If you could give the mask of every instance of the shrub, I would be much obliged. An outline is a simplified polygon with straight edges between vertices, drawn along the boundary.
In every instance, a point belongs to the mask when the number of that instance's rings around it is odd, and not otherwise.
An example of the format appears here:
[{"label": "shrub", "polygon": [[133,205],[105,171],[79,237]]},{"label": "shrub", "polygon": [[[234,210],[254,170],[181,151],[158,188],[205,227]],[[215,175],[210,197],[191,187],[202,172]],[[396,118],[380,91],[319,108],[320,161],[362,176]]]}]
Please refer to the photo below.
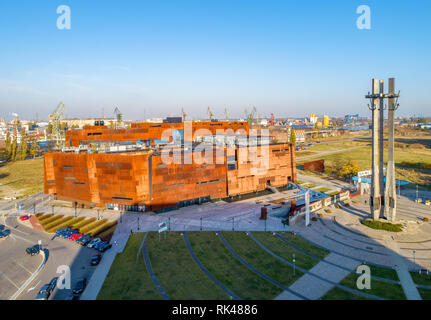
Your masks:
[{"label": "shrub", "polygon": [[356,200],[351,201],[356,204],[359,202]]},{"label": "shrub", "polygon": [[108,222],[91,230],[90,233],[92,237],[96,236],[101,233],[109,229],[113,226],[116,226],[117,222],[118,221],[114,221],[112,222]]},{"label": "shrub", "polygon": [[332,213],[332,210],[328,208],[329,209],[325,209],[325,212],[328,213]]},{"label": "shrub", "polygon": [[60,219],[58,219],[53,222],[47,224],[43,226],[45,230],[45,231],[49,232],[49,230],[54,229],[52,228],[58,229],[57,226],[74,218],[71,216],[67,216]]},{"label": "shrub", "polygon": [[324,216],[322,213],[318,213],[318,216],[321,218],[325,217]]},{"label": "shrub", "polygon": [[44,220],[49,218],[53,216],[53,214],[43,214],[39,217],[38,218],[39,222],[45,221]]},{"label": "shrub", "polygon": [[77,221],[79,222],[75,223],[72,225],[70,226],[74,229],[79,229],[95,221],[97,219],[93,218],[88,218],[90,219],[85,219],[84,221],[84,219],[81,221]]},{"label": "shrub", "polygon": [[314,215],[311,219],[313,221],[317,221],[317,219]]},{"label": "shrub", "polygon": [[362,224],[373,229],[380,230],[384,230],[392,232],[401,232],[402,230],[402,225],[400,224],[393,224],[388,222],[384,222],[370,219],[364,219],[366,220],[361,220],[361,224]]},{"label": "shrub", "polygon": [[427,217],[425,217],[423,218],[424,222],[429,222],[429,218]]},{"label": "shrub", "polygon": [[41,221],[40,220],[40,224],[44,227],[52,222],[53,222],[62,218],[63,218],[63,215],[56,215],[51,217],[50,217]]},{"label": "shrub", "polygon": [[79,232],[82,233],[88,233],[93,229],[94,229],[99,226],[103,225],[107,220],[105,219],[101,219],[103,220],[96,221],[86,225],[80,228],[79,227]]},{"label": "shrub", "polygon": [[98,237],[104,241],[110,241],[115,231],[116,227],[116,225],[113,226],[99,234],[98,233]]}]

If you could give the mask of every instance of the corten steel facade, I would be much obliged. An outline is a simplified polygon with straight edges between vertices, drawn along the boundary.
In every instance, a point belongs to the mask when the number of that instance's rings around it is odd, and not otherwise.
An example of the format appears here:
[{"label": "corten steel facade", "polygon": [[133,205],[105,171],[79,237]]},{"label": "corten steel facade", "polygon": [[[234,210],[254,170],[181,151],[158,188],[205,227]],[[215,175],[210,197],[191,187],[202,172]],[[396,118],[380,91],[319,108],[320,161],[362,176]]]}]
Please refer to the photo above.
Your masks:
[{"label": "corten steel facade", "polygon": [[[65,140],[65,146],[70,147],[79,147],[80,144],[86,144],[97,141],[104,141],[108,142],[115,141],[130,141],[133,145],[139,141],[150,141],[150,144],[154,144],[156,140],[161,139],[164,132],[172,136],[172,130],[182,130],[185,138],[191,133],[195,133],[199,130],[207,130],[214,135],[217,130],[225,130],[230,129],[234,131],[240,130],[244,130],[244,134],[249,135],[249,127],[248,122],[224,121],[224,122],[215,121],[211,122],[188,122],[193,125],[192,132],[183,132],[186,126],[184,122],[180,123],[132,123],[130,128],[118,129],[111,129],[106,126],[87,126],[79,130],[67,130]],[[171,137],[169,142],[173,142]]]},{"label": "corten steel facade", "polygon": [[45,178],[44,191],[58,199],[70,201],[80,206],[101,207],[111,207],[112,205],[137,206],[146,210],[157,210],[174,207],[263,190],[268,186],[285,186],[290,181],[296,181],[296,172],[294,148],[289,144],[273,144],[268,146],[248,147],[230,147],[222,148],[221,152],[213,151],[212,163],[200,164],[203,152],[192,152],[193,164],[184,164],[184,158],[191,155],[181,150],[176,156],[181,158],[181,164],[171,163],[166,165],[161,152],[143,151],[116,153],[75,153],[53,152],[44,154]]}]

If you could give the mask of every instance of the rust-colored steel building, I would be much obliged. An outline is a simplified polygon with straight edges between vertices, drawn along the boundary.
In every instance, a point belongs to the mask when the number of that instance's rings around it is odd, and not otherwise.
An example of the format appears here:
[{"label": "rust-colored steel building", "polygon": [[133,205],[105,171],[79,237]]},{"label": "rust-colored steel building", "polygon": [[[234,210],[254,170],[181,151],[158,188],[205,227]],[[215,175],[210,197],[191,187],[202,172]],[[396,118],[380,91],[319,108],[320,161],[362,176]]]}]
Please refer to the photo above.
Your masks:
[{"label": "rust-colored steel building", "polygon": [[150,123],[146,122],[140,123],[132,123],[130,128],[118,129],[112,129],[105,126],[86,126],[82,129],[76,130],[67,130],[64,144],[69,147],[79,147],[80,144],[87,144],[96,141],[112,142],[117,141],[128,141],[134,144],[140,141],[149,141],[153,146],[157,140],[161,140],[164,133],[171,137],[169,142],[172,142],[172,130],[179,130],[186,140],[188,136],[187,125],[192,126],[193,133],[200,131],[204,134],[206,129],[214,135],[219,130],[225,130],[230,129],[234,131],[243,130],[244,134],[249,135],[249,126],[248,122],[227,121],[195,122],[191,122],[169,123]]},{"label": "rust-colored steel building", "polygon": [[[122,209],[134,211],[154,211],[178,207],[263,190],[269,186],[278,187],[296,181],[295,149],[289,144],[269,144],[256,146],[223,146],[211,145],[208,152],[196,149],[187,149],[182,146],[173,147],[170,151],[160,147],[122,152],[104,153],[78,152],[57,152],[45,153],[45,180],[44,189],[45,193],[54,195],[56,199],[70,201],[80,206]],[[109,131],[109,139],[127,139],[117,132]],[[75,136],[83,137],[92,130],[87,128]],[[77,142],[82,144],[83,140],[76,138]],[[170,124],[175,128],[180,124]],[[193,132],[198,127],[193,125]],[[244,125],[248,131],[248,126]]]}]

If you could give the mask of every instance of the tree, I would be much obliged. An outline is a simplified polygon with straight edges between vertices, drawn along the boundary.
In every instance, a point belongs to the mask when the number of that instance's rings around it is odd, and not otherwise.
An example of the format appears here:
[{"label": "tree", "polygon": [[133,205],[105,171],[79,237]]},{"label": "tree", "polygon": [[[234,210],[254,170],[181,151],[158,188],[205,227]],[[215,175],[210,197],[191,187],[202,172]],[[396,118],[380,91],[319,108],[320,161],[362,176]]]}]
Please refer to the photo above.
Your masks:
[{"label": "tree", "polygon": [[292,127],[290,130],[289,144],[290,142],[294,147],[296,144],[296,136],[295,131]]},{"label": "tree", "polygon": [[31,142],[30,152],[29,150],[30,155],[34,158],[38,156],[40,152],[40,147],[35,138]]},{"label": "tree", "polygon": [[338,160],[335,164],[335,171],[337,175],[342,176],[348,178],[350,178],[357,175],[357,174],[360,170],[359,166],[357,162],[353,160],[345,161]]},{"label": "tree", "polygon": [[9,130],[8,130],[6,135],[5,146],[5,158],[9,160],[11,156],[11,138]]},{"label": "tree", "polygon": [[25,129],[26,128],[22,127],[21,132],[21,140],[19,148],[19,153],[18,158],[21,160],[25,160],[26,156],[27,158],[28,147],[26,135]]}]

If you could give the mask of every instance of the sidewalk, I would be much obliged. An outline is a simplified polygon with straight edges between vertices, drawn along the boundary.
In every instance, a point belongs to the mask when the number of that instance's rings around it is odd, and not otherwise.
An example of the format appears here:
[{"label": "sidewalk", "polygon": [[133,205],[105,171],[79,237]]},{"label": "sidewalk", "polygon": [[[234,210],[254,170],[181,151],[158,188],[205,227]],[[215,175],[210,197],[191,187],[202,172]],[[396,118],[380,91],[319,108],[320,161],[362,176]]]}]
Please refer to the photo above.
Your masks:
[{"label": "sidewalk", "polygon": [[81,296],[80,300],[96,300],[98,294],[102,287],[104,282],[115,259],[117,253],[121,253],[124,249],[126,245],[130,235],[130,231],[134,223],[134,219],[131,215],[125,214],[122,219],[124,221],[120,224],[118,224],[114,234],[110,242],[112,244],[112,248],[105,253],[104,252],[103,258],[97,268],[88,282],[88,286]]},{"label": "sidewalk", "polygon": [[[349,269],[353,272],[359,264],[359,262],[353,260],[333,253],[330,253],[325,259],[317,264],[308,271],[330,281],[338,283],[346,277],[350,272],[346,270],[324,262],[325,260],[329,262],[335,263]],[[326,293],[334,287],[331,283],[329,283],[309,274],[305,274],[288,288],[312,300],[317,300],[324,296]],[[275,298],[275,300],[289,300],[296,299],[289,292],[285,291]]]}]

